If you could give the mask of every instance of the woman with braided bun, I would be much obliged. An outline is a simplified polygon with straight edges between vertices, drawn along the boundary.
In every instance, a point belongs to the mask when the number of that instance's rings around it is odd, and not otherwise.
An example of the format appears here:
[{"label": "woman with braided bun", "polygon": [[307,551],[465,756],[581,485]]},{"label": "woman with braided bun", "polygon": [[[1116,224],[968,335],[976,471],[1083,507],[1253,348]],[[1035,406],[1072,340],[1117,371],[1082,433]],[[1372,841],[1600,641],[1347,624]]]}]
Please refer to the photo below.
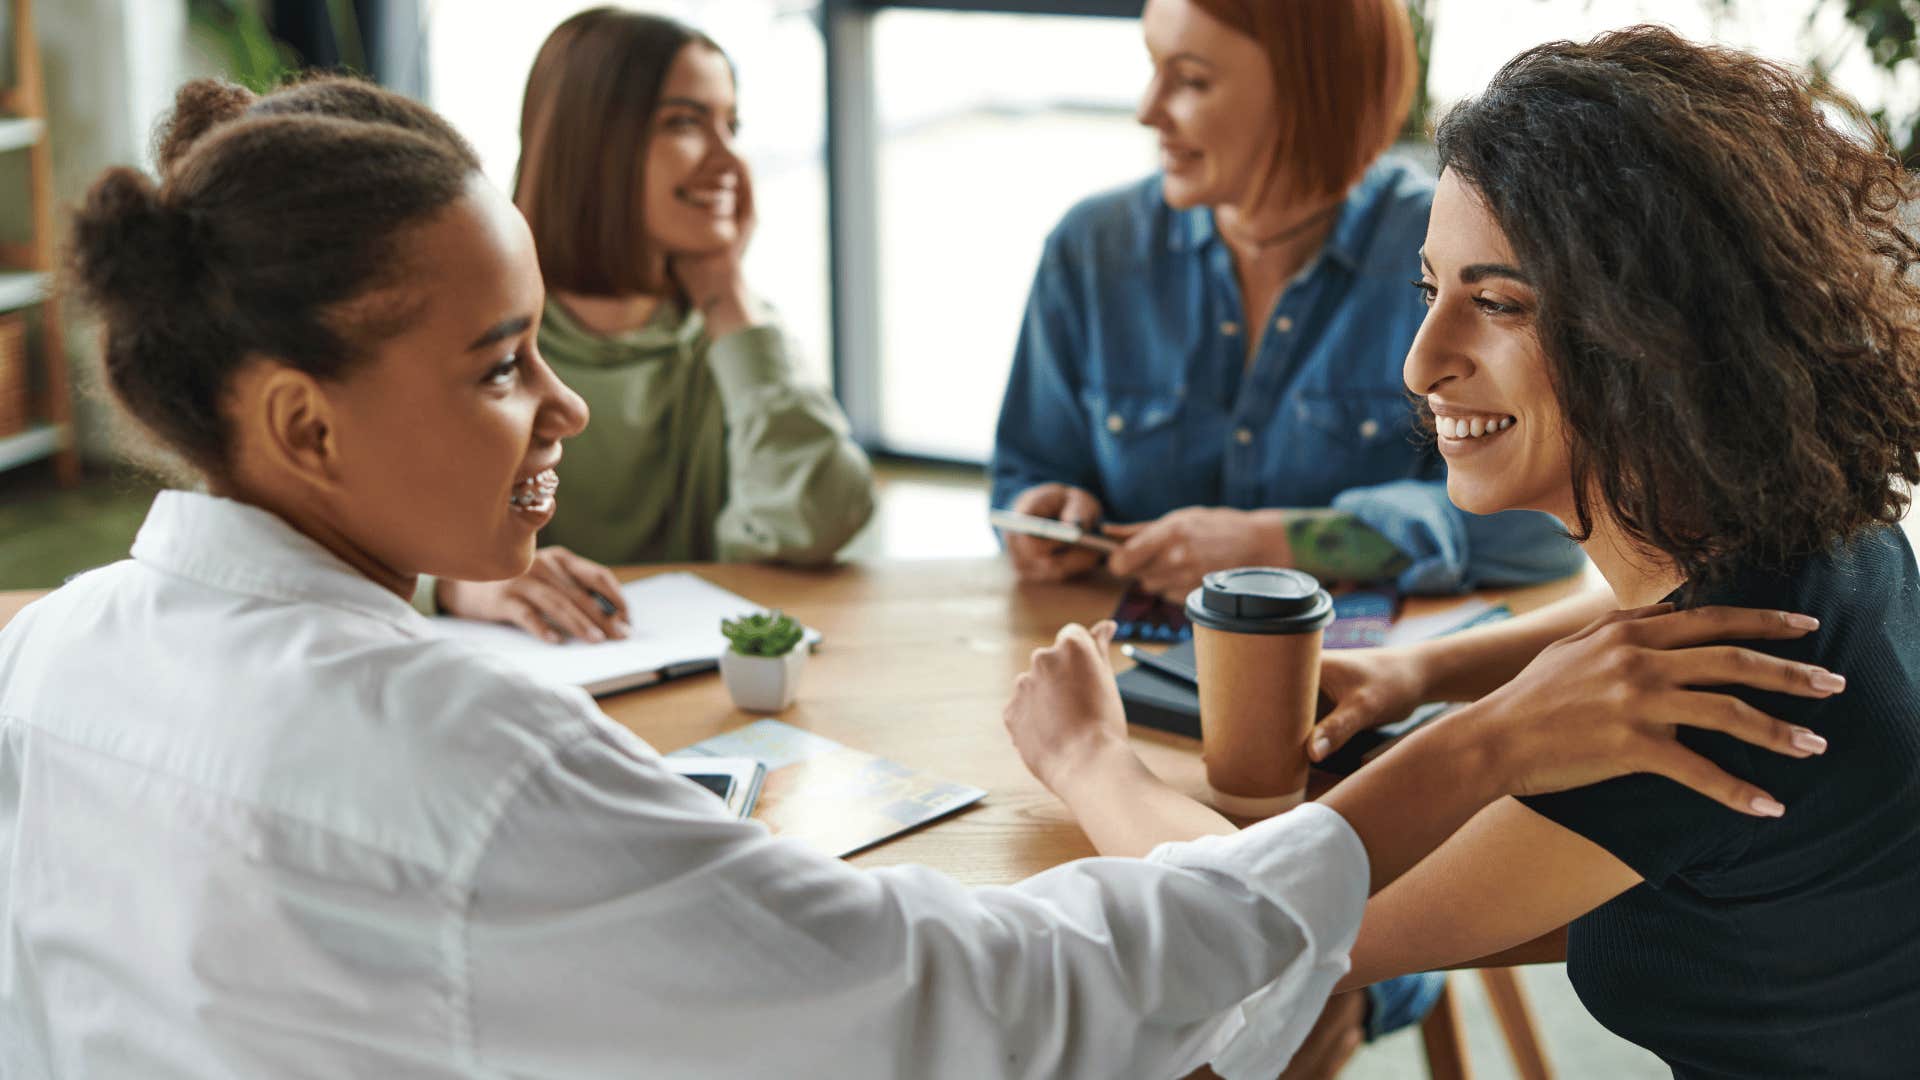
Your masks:
[{"label": "woman with braided bun", "polygon": [[[421,573],[494,581],[524,573],[558,498],[552,470],[589,418],[537,347],[545,292],[525,218],[481,176],[470,148],[428,109],[366,84],[323,78],[254,97],[213,83],[186,87],[163,138],[161,183],[122,167],[101,176],[74,218],[73,279],[104,322],[107,384],[131,416],[201,476],[205,490],[161,493],[126,560],[88,573],[23,610],[0,634],[0,1058],[4,1076],[494,1076],[1170,1076],[1210,1061],[1226,1076],[1272,1075],[1289,1059],[1342,971],[1364,901],[1491,798],[1650,769],[1674,773],[1736,808],[1762,793],[1691,756],[1658,724],[1619,718],[1563,726],[1509,716],[1435,725],[1327,800],[1233,836],[1124,801],[1101,818],[1151,857],[1074,862],[1008,887],[969,889],[921,867],[861,871],[775,838],[661,766],[652,748],[602,715],[579,689],[544,685],[435,631],[407,602]],[[1016,744],[1035,761],[1081,745],[1039,713],[1009,713]],[[1755,713],[1730,729],[1768,751],[1792,753],[1788,729]],[[1740,637],[1799,635],[1781,613],[1744,613]]]}]

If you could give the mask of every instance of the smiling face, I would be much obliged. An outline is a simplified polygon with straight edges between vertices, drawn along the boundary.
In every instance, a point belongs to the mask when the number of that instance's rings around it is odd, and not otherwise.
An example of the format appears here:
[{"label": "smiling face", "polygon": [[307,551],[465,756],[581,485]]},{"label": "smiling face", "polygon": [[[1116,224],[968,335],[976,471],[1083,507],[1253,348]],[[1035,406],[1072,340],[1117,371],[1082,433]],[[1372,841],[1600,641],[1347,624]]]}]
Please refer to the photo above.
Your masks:
[{"label": "smiling face", "polygon": [[552,517],[561,440],[580,432],[588,418],[586,406],[539,357],[534,341],[544,293],[529,229],[511,202],[477,176],[464,196],[400,240],[418,306],[402,331],[373,347],[371,358],[342,380],[323,384],[335,461],[325,511],[331,528],[380,567],[400,576],[429,573],[466,580],[494,580],[523,574],[532,560],[537,530]]},{"label": "smiling face", "polygon": [[732,71],[724,55],[697,40],[680,49],[663,80],[645,151],[644,216],[650,241],[668,255],[710,253],[739,241],[746,169],[733,149],[739,121]]},{"label": "smiling face", "polygon": [[1142,29],[1155,72],[1137,110],[1137,120],[1159,134],[1164,200],[1173,208],[1251,204],[1275,151],[1278,135],[1274,83],[1267,55],[1256,41],[1234,31],[1187,0],[1149,0],[1142,14]]},{"label": "smiling face", "polygon": [[1448,495],[1459,508],[1478,514],[1521,508],[1541,510],[1572,521],[1571,465],[1563,417],[1533,322],[1538,300],[1504,233],[1473,189],[1448,170],[1438,183],[1422,258],[1421,289],[1430,307],[1404,365],[1404,383],[1433,411],[1441,451],[1447,463]]}]

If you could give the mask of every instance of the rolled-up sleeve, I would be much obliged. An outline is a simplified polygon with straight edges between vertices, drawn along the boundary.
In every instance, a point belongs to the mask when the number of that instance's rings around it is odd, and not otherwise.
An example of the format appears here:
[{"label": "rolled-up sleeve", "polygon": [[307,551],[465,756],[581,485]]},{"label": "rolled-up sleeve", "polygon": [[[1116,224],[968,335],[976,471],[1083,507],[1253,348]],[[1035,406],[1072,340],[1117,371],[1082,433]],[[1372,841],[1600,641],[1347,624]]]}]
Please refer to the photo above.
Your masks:
[{"label": "rolled-up sleeve", "polygon": [[762,325],[740,330],[709,343],[706,357],[719,391],[726,422],[729,480],[727,502],[716,523],[716,549],[722,561],[776,561],[806,564],[827,562],[870,518],[875,504],[870,462],[850,435],[846,420],[828,392],[798,383],[787,352],[785,334],[775,325]]},{"label": "rolled-up sleeve", "polygon": [[1348,489],[1334,497],[1333,509],[1350,513],[1383,536],[1412,561],[1395,582],[1401,592],[1409,594],[1452,594],[1479,588],[1526,585],[1568,576],[1581,570],[1586,557],[1554,517],[1525,509],[1478,516],[1461,510],[1449,499],[1444,480],[1408,480]]},{"label": "rolled-up sleeve", "polygon": [[1342,971],[1365,904],[1366,864],[1358,839],[1333,810],[1308,806],[1235,836],[1161,847],[1148,860],[1092,859],[1064,865],[1010,887],[968,888],[920,866],[861,871],[724,815],[719,801],[663,770],[643,753],[604,732],[563,748],[506,799],[473,870],[460,943],[466,962],[462,1017],[476,1068],[539,1076],[673,1075],[758,1076],[1098,1077],[1179,1075],[1212,1058],[1225,1077],[1274,1075],[1298,1046]]}]

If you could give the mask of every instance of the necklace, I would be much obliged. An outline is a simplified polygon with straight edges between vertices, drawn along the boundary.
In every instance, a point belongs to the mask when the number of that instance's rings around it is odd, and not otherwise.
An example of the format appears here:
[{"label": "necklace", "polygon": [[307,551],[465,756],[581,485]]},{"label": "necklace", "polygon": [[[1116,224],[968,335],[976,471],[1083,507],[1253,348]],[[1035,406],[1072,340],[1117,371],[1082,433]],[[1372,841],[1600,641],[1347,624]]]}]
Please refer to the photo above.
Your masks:
[{"label": "necklace", "polygon": [[1236,242],[1254,250],[1262,252],[1291,240],[1332,218],[1342,207],[1343,203],[1338,202],[1281,231],[1268,237],[1245,239],[1234,238]]}]

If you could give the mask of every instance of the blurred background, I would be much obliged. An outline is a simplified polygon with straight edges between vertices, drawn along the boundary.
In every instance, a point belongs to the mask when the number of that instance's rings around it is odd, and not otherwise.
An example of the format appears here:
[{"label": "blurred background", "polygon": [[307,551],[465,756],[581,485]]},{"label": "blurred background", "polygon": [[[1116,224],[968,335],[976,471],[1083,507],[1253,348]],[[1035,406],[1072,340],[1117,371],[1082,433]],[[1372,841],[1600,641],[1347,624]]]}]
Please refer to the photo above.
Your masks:
[{"label": "blurred background", "polygon": [[[817,380],[833,388],[881,469],[881,513],[849,553],[857,557],[938,557],[992,553],[981,476],[1027,290],[1044,235],[1074,201],[1147,174],[1155,162],[1155,139],[1132,118],[1149,70],[1136,19],[1141,0],[628,0],[699,25],[729,51],[739,68],[744,152],[754,170],[761,225],[749,254],[749,282],[780,310]],[[580,0],[38,0],[28,40],[14,0],[0,0],[0,86],[39,70],[45,98],[0,97],[0,258],[0,376],[0,589],[52,587],[77,570],[124,556],[156,483],[129,463],[112,414],[92,391],[94,337],[73,312],[49,315],[43,297],[65,210],[106,165],[147,162],[148,136],[183,78],[220,73],[261,88],[300,66],[344,67],[365,73],[441,109],[479,147],[491,177],[509,187],[516,163],[518,103],[534,51],[554,24],[591,4]],[[1431,163],[1425,134],[1435,113],[1479,88],[1517,50],[1646,20],[1806,66],[1864,103],[1904,152],[1920,147],[1920,65],[1913,50],[1920,0],[1412,0],[1424,63],[1424,83],[1397,153]],[[1548,1053],[1561,1077],[1664,1077],[1657,1061],[1609,1035],[1585,1015],[1559,966],[1524,973]],[[1474,978],[1457,978],[1474,1066],[1487,1078],[1513,1075]],[[1426,1075],[1417,1035],[1409,1031],[1364,1051],[1345,1075],[1358,1079]]]}]

